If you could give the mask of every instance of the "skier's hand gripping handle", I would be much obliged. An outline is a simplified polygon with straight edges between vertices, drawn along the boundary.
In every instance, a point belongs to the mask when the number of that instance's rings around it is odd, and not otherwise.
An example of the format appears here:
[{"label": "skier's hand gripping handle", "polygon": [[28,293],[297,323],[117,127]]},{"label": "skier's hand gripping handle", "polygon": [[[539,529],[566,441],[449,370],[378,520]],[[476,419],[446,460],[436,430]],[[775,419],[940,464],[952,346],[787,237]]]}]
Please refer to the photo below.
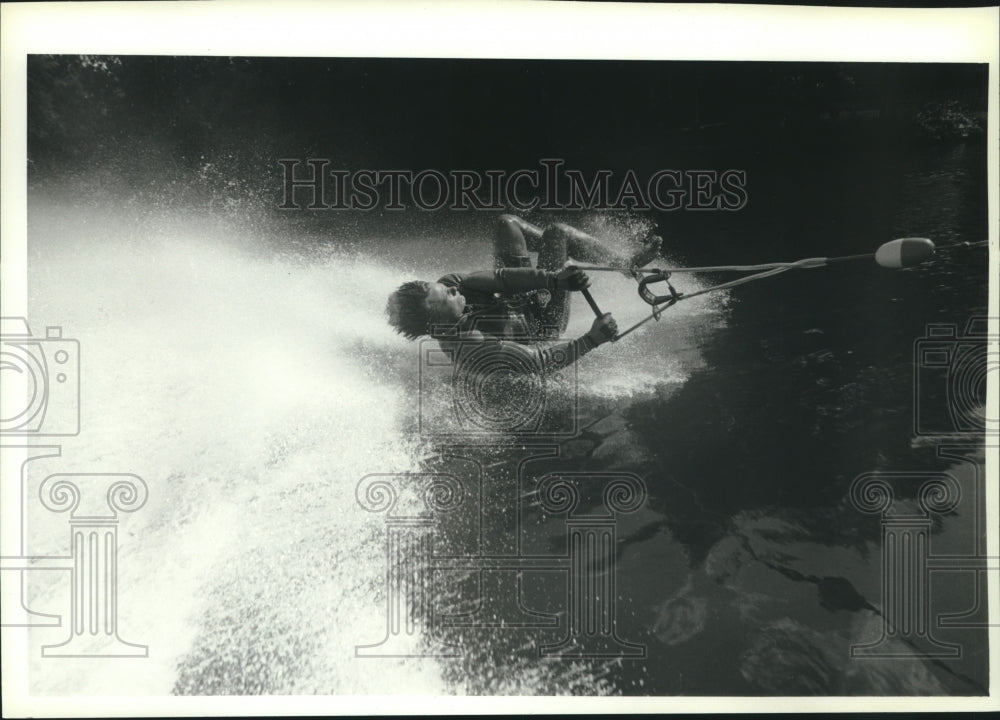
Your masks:
[{"label": "skier's hand gripping handle", "polygon": [[568,266],[559,271],[555,275],[555,286],[557,290],[581,291],[590,287],[590,280],[586,273],[578,267],[572,266]]},{"label": "skier's hand gripping handle", "polygon": [[618,330],[618,325],[610,313],[605,313],[595,319],[590,330],[586,334],[587,337],[595,346],[600,345],[612,340],[617,336]]}]

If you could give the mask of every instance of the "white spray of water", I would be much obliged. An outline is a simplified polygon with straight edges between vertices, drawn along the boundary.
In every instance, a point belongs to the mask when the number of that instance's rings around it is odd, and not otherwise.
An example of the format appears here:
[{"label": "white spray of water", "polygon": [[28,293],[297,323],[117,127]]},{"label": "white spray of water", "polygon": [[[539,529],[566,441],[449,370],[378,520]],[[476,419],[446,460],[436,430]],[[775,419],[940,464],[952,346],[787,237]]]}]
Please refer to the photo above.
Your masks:
[{"label": "white spray of water", "polygon": [[[119,555],[120,635],[150,647],[149,659],[78,660],[54,668],[49,660],[31,660],[32,691],[40,694],[291,693],[449,693],[433,662],[403,659],[373,662],[354,658],[354,645],[376,642],[385,634],[383,518],[365,513],[355,502],[355,485],[366,473],[416,471],[423,448],[403,428],[412,427],[417,356],[413,347],[392,333],[382,314],[387,294],[408,275],[432,277],[452,269],[468,269],[486,253],[480,247],[466,253],[455,268],[440,267],[435,259],[413,255],[388,263],[330,251],[277,255],[226,226],[182,216],[133,219],[118,211],[35,204],[29,231],[29,320],[36,328],[57,324],[81,343],[81,435],[63,442],[62,458],[39,460],[31,468],[32,484],[53,472],[133,472],[145,478],[151,493],[145,508],[123,519]],[[636,335],[632,346],[612,345],[583,360],[580,370],[584,393],[624,396],[666,380],[681,382],[688,369],[647,331]],[[648,312],[635,298],[633,280],[602,276],[600,298],[624,326]],[[65,613],[67,578],[42,572],[29,591],[40,608]],[[65,553],[64,539],[34,510],[38,522],[29,523],[29,550],[34,554]],[[584,332],[591,322],[587,306],[576,304],[569,335]],[[33,631],[39,643],[59,642],[64,629]],[[673,318],[703,314],[707,305],[690,304]]]}]

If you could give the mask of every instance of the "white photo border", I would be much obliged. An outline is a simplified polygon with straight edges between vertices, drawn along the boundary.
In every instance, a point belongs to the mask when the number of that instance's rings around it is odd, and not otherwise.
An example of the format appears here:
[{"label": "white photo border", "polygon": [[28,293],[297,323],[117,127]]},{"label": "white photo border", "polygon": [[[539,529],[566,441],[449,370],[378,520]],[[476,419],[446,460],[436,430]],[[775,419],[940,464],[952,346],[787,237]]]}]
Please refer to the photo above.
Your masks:
[{"label": "white photo border", "polygon": [[[706,60],[989,63],[988,139],[990,335],[998,334],[998,179],[1000,136],[998,125],[999,8],[933,9],[561,2],[523,0],[497,1],[398,0],[270,3],[247,0],[211,2],[4,3],[0,11],[0,144],[0,223],[3,315],[26,315],[26,166],[26,71],[28,54],[505,58],[539,59]],[[1000,626],[989,628],[991,697],[720,698],[382,697],[32,697],[27,692],[27,642],[23,632],[3,632],[3,699],[5,716],[132,716],[525,713],[896,711],[903,710],[942,711],[998,709]],[[990,557],[1000,556],[997,484],[987,483],[987,548]],[[997,417],[997,378],[991,376],[987,412]],[[998,587],[989,587],[989,617],[1000,617]],[[1000,476],[995,449],[986,456],[986,478]]]}]

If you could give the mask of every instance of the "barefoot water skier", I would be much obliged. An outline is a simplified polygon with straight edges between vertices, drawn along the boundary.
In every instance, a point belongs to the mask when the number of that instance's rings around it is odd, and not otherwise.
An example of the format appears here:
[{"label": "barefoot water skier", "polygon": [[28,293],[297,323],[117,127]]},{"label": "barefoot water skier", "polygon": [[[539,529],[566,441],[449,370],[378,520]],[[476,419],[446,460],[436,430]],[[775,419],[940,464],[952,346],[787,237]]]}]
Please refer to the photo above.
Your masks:
[{"label": "barefoot water skier", "polygon": [[[571,260],[607,264],[626,272],[643,266],[659,254],[661,239],[653,234],[631,257],[615,252],[588,234],[566,224],[554,224],[543,229],[512,215],[501,215],[494,229],[493,244],[494,270],[469,273],[449,273],[436,282],[412,281],[403,284],[390,296],[387,309],[390,325],[410,340],[429,334],[445,349],[452,349],[462,344],[492,343],[496,353],[531,354],[534,366],[550,372],[569,365],[583,355],[617,336],[617,324],[609,312],[597,317],[588,332],[573,340],[559,339],[569,320],[569,292],[586,290],[591,283],[585,272],[566,263]],[[538,269],[532,267],[529,251],[538,252]]]}]

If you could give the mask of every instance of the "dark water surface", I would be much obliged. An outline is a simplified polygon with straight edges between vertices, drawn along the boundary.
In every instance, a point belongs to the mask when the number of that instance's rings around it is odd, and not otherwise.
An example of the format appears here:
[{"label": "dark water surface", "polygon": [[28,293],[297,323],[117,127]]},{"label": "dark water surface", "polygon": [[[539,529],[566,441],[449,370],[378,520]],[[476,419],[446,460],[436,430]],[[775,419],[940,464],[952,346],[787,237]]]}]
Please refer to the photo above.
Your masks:
[{"label": "dark water surface", "polygon": [[[867,262],[794,272],[732,290],[723,328],[705,327],[695,339],[705,363],[680,384],[663,383],[653,392],[617,404],[582,399],[582,434],[560,445],[560,459],[532,459],[530,450],[493,448],[484,461],[506,468],[508,481],[486,486],[487,553],[513,554],[518,548],[497,539],[520,529],[523,553],[566,553],[565,527],[530,504],[533,484],[547,472],[632,472],[644,479],[650,497],[643,508],[617,522],[618,636],[647,648],[640,659],[537,659],[537,648],[565,637],[565,576],[542,572],[523,573],[520,606],[560,616],[561,627],[449,634],[472,654],[462,662],[444,661],[455,686],[469,692],[496,692],[504,686],[491,678],[536,668],[535,692],[618,692],[628,694],[752,695],[983,694],[989,680],[984,628],[935,628],[934,638],[961,646],[960,658],[927,658],[898,637],[891,648],[903,658],[851,658],[851,646],[876,642],[883,630],[880,516],[862,513],[850,500],[851,482],[872,471],[951,472],[963,485],[963,501],[952,513],[933,516],[932,552],[976,554],[984,538],[974,487],[981,482],[982,432],[960,434],[947,410],[950,388],[914,358],[928,323],[955,324],[954,345],[978,345],[962,335],[968,320],[987,311],[987,251],[981,248],[940,253],[936,262],[896,272]],[[849,147],[770,159],[749,170],[750,203],[744,211],[713,219],[663,218],[671,252],[693,263],[759,262],[868,252],[894,237],[925,236],[942,245],[986,239],[984,148],[960,145],[878,155]],[[976,603],[975,572],[936,572],[931,578],[930,615],[970,611]],[[486,575],[480,591],[516,616],[517,601],[495,576]],[[894,484],[897,503],[913,502],[921,479],[909,477]],[[511,489],[520,462],[523,528],[516,522]],[[673,352],[669,309],[660,325],[664,352]],[[952,457],[938,457],[938,445],[962,443]],[[915,432],[915,402],[923,403],[920,435]],[[468,580],[464,606],[481,592]],[[921,372],[924,382],[915,401],[914,380]]]}]

